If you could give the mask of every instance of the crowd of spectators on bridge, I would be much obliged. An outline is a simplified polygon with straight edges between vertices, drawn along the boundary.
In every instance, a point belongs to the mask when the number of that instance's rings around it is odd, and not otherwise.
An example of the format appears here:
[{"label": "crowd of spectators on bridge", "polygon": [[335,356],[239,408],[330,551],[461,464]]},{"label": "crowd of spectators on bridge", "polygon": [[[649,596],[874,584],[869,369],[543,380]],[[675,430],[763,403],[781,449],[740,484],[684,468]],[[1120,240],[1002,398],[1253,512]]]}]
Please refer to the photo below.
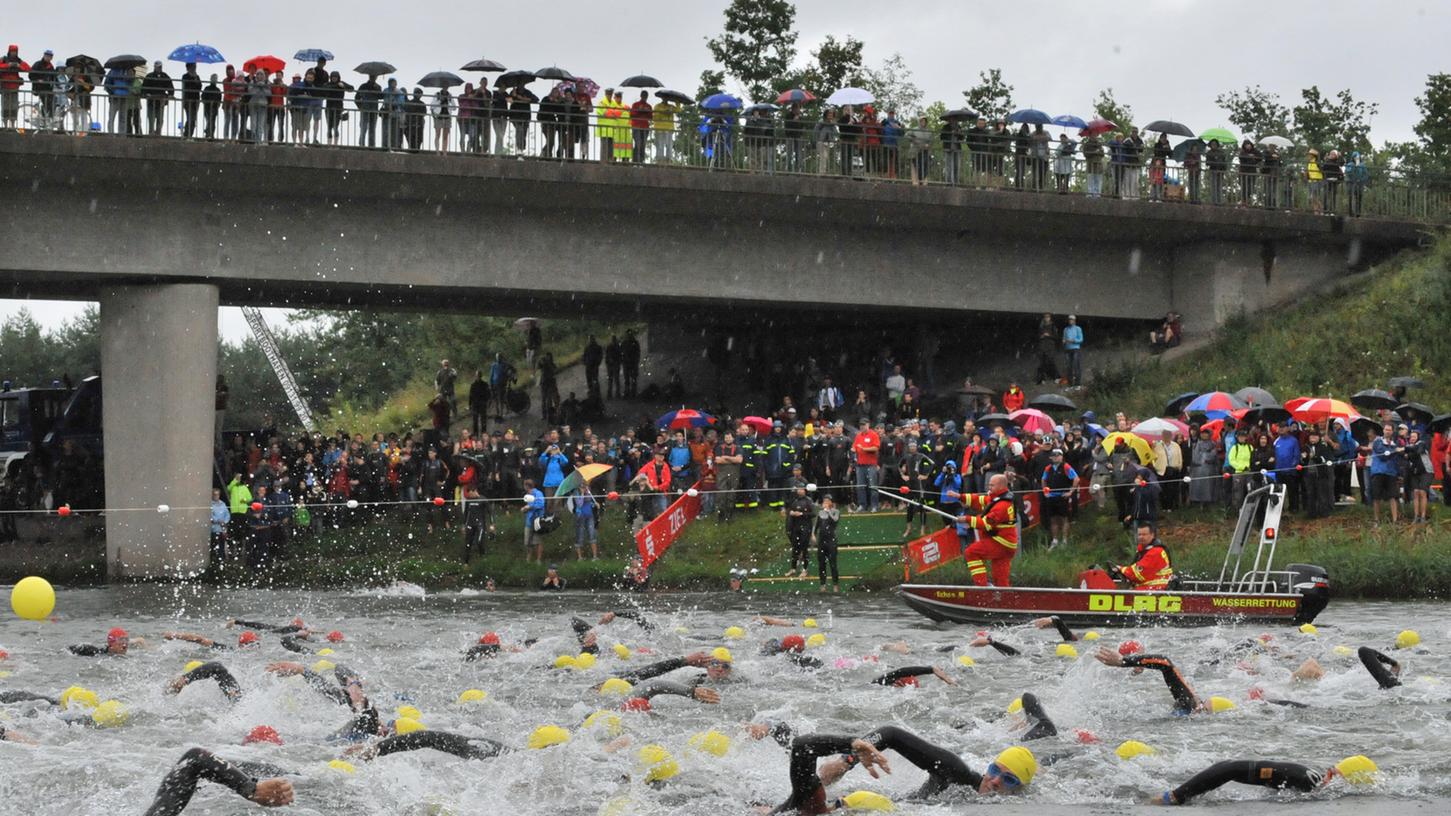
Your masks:
[{"label": "crowd of spectators on bridge", "polygon": [[982,189],[1009,189],[1298,210],[1359,216],[1372,173],[1357,151],[1311,147],[1293,158],[1275,141],[1234,143],[1232,134],[1171,144],[1166,132],[1147,140],[1138,129],[1095,119],[1070,139],[1067,127],[1054,139],[1040,119],[1033,124],[954,110],[939,120],[864,103],[825,105],[808,92],[791,90],[776,101],[747,106],[727,95],[713,108],[675,91],[605,87],[583,77],[557,78],[542,99],[526,86],[540,77],[531,72],[512,72],[471,82],[445,72],[430,75],[429,89],[401,85],[387,64],[365,62],[356,69],[366,79],[354,86],[322,56],[312,66],[289,73],[280,58],[260,58],[204,76],[192,61],[174,78],[159,59],[148,66],[117,57],[109,66],[80,55],[58,63],[51,50],[27,64],[12,44],[0,64],[0,129],[24,126],[39,132],[92,133],[317,146],[321,145],[571,160],[690,165],[748,170],[933,181]]}]

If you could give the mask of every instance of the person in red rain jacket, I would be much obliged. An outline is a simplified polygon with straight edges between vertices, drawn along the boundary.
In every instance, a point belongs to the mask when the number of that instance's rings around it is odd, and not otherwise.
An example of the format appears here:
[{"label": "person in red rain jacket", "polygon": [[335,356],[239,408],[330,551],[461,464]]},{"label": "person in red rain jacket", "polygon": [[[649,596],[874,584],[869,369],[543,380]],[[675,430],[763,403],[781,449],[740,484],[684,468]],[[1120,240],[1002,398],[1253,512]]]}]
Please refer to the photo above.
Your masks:
[{"label": "person in red rain jacket", "polygon": [[988,483],[988,492],[984,494],[954,494],[960,497],[965,514],[957,518],[957,531],[964,544],[975,535],[979,535],[978,539],[964,548],[964,555],[973,583],[979,586],[987,586],[990,572],[992,586],[1009,587],[1011,561],[1018,549],[1019,535],[1016,523],[1016,510],[1005,474],[993,474]]},{"label": "person in red rain jacket", "polygon": [[1165,590],[1173,576],[1173,571],[1167,550],[1154,534],[1152,527],[1144,525],[1138,528],[1136,535],[1137,551],[1135,564],[1117,567],[1118,572],[1138,590]]},{"label": "person in red rain jacket", "polygon": [[1012,382],[1008,389],[1003,395],[1002,399],[1004,413],[1010,413],[1020,410],[1024,407],[1026,400],[1026,396],[1016,382]]}]

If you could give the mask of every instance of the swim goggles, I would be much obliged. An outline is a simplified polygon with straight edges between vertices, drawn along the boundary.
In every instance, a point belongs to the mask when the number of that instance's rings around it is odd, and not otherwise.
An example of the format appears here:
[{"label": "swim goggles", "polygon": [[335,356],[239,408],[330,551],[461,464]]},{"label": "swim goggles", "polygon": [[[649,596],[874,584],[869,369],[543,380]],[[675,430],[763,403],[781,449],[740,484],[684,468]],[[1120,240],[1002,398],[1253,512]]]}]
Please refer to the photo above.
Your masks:
[{"label": "swim goggles", "polygon": [[988,764],[986,771],[987,778],[997,779],[1004,788],[1011,789],[1016,789],[1022,786],[1022,782],[1017,776],[998,765],[998,763],[994,762]]}]

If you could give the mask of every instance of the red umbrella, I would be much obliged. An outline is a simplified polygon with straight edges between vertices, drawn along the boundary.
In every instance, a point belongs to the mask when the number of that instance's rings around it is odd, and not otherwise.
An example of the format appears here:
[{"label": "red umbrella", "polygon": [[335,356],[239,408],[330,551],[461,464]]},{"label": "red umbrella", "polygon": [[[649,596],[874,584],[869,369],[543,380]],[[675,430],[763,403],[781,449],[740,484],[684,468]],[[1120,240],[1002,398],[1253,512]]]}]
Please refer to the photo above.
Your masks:
[{"label": "red umbrella", "polygon": [[1086,127],[1079,132],[1079,136],[1094,135],[1100,135],[1114,130],[1118,127],[1116,123],[1101,117],[1097,117],[1087,123]]},{"label": "red umbrella", "polygon": [[250,72],[260,69],[269,74],[280,72],[284,70],[286,66],[286,61],[278,57],[270,55],[260,55],[247,60],[243,65],[244,70]]},{"label": "red umbrella", "polygon": [[1297,397],[1286,402],[1282,407],[1293,413],[1297,408],[1313,399],[1313,397]]},{"label": "red umbrella", "polygon": [[1051,417],[1039,410],[1032,408],[1026,408],[1012,412],[1008,415],[1010,420],[1025,430],[1031,433],[1052,433],[1055,429],[1055,424]]},{"label": "red umbrella", "polygon": [[1314,398],[1301,403],[1291,410],[1291,415],[1300,422],[1316,423],[1333,418],[1344,418],[1352,420],[1360,416],[1356,410],[1348,404],[1339,400],[1324,398]]},{"label": "red umbrella", "polygon": [[747,416],[741,420],[742,424],[746,425],[761,434],[768,434],[772,431],[774,424],[772,420],[758,416]]},{"label": "red umbrella", "polygon": [[1219,441],[1223,430],[1224,419],[1216,419],[1207,422],[1200,426],[1200,431],[1209,431],[1215,441]]},{"label": "red umbrella", "polygon": [[672,429],[681,429],[710,426],[715,424],[716,420],[714,417],[694,409],[683,408],[668,413],[660,417],[657,421],[657,426]]}]

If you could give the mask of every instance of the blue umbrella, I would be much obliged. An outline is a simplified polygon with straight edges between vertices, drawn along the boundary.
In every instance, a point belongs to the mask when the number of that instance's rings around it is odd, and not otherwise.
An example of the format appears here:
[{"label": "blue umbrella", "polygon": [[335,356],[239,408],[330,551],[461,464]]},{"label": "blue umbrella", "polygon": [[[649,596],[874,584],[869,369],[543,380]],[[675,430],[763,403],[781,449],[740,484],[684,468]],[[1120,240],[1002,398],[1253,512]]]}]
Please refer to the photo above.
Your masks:
[{"label": "blue umbrella", "polygon": [[307,62],[315,62],[321,59],[330,60],[336,59],[332,53],[323,49],[312,48],[300,50],[293,56],[295,60]]},{"label": "blue umbrella", "polygon": [[743,105],[742,100],[738,98],[725,93],[718,93],[708,97],[699,104],[702,108],[710,110],[739,110]]},{"label": "blue umbrella", "polygon": [[1085,423],[1085,425],[1092,433],[1100,438],[1104,438],[1108,436],[1108,430],[1101,425],[1090,422]]},{"label": "blue umbrella", "polygon": [[1042,111],[1035,109],[1021,109],[1012,113],[1008,117],[1008,121],[1014,123],[1023,123],[1035,125],[1041,124],[1046,125],[1054,123],[1052,118]]},{"label": "blue umbrella", "polygon": [[1080,118],[1072,115],[1064,114],[1052,118],[1051,123],[1053,125],[1068,128],[1075,128],[1081,130],[1087,128],[1087,123]]},{"label": "blue umbrella", "polygon": [[169,60],[184,63],[199,63],[212,64],[225,63],[225,59],[215,47],[196,43],[180,45],[172,51],[168,57]]}]

